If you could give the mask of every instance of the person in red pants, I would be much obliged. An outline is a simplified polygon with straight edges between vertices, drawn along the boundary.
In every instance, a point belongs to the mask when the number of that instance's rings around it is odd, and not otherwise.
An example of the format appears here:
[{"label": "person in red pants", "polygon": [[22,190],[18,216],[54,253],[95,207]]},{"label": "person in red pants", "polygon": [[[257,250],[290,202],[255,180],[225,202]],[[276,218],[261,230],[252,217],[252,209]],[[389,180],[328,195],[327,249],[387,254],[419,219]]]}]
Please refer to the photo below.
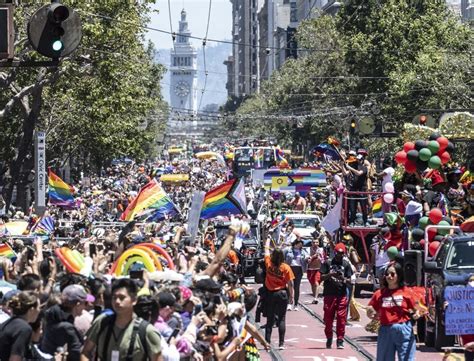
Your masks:
[{"label": "person in red pants", "polygon": [[343,243],[337,243],[334,249],[335,254],[333,258],[323,263],[320,270],[321,274],[321,279],[324,283],[323,297],[324,299],[324,312],[325,334],[327,339],[326,348],[330,349],[332,347],[333,335],[333,321],[336,316],[336,323],[337,349],[344,349],[344,340],[347,312],[348,299],[347,298],[347,287],[350,283],[350,279],[352,275],[352,269],[349,263],[344,258],[347,249]]}]

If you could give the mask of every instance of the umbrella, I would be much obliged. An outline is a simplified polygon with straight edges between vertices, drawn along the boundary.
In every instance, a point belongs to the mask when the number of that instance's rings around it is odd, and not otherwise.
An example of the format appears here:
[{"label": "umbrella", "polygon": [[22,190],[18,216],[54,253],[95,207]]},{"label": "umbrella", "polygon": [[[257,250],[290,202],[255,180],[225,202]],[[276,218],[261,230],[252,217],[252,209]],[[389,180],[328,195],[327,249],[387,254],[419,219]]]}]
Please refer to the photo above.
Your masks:
[{"label": "umbrella", "polygon": [[14,236],[23,235],[27,229],[28,225],[28,221],[13,221],[5,224],[8,234]]},{"label": "umbrella", "polygon": [[460,227],[463,232],[474,232],[474,215],[467,219],[467,220],[462,223]]}]

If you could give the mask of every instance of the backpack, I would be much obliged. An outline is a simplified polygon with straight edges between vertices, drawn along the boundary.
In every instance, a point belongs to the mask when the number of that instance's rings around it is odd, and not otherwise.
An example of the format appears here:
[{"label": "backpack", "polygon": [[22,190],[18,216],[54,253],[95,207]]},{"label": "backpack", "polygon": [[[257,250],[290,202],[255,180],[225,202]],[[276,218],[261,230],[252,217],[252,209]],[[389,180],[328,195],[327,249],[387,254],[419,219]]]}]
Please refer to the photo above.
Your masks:
[{"label": "backpack", "polygon": [[[97,340],[96,361],[100,354],[101,356],[101,360],[107,360],[107,356],[108,344],[112,333],[113,327],[115,320],[115,314],[106,316],[102,321],[99,327],[99,331],[97,336]],[[144,349],[144,360],[149,360],[148,351],[146,337],[146,329],[149,324],[150,323],[140,318],[137,318],[133,320],[134,324],[126,359],[128,361],[132,361],[135,342],[137,334]],[[101,335],[106,329],[107,331],[104,342],[101,351],[99,351],[99,341]]]}]

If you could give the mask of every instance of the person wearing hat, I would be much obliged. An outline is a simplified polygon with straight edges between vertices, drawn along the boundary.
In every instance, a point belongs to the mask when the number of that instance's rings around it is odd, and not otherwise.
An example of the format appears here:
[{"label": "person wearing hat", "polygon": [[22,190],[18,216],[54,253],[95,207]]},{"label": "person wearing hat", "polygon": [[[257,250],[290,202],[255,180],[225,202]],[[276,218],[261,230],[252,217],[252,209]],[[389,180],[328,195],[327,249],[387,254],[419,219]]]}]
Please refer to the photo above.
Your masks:
[{"label": "person wearing hat", "polygon": [[334,248],[334,257],[324,262],[321,266],[321,279],[324,283],[323,295],[324,301],[324,312],[325,334],[327,339],[326,344],[326,348],[331,349],[333,340],[333,326],[334,318],[336,318],[336,323],[337,349],[344,349],[344,339],[347,315],[348,298],[347,297],[347,287],[350,283],[353,272],[350,263],[343,258],[346,253],[346,246],[342,243],[337,243]]},{"label": "person wearing hat", "polygon": [[61,294],[61,304],[54,305],[46,311],[45,318],[44,333],[40,348],[44,352],[53,355],[58,348],[67,345],[68,355],[68,360],[79,360],[83,341],[82,337],[74,324],[74,319],[82,315],[87,303],[91,303],[95,301],[94,297],[86,292],[83,286],[74,284],[64,288]]},{"label": "person wearing hat", "polygon": [[444,172],[443,174],[437,170],[431,170],[425,177],[431,180],[431,189],[424,195],[423,200],[423,209],[426,214],[433,208],[438,208],[442,210],[443,215],[447,215],[449,208],[449,200],[445,194],[447,183],[444,177]]},{"label": "person wearing hat", "polygon": [[404,212],[405,220],[407,224],[413,227],[417,225],[419,220],[422,216],[423,210],[422,204],[416,201],[414,196],[407,190],[403,190],[405,191],[400,192],[400,196],[405,206]]}]

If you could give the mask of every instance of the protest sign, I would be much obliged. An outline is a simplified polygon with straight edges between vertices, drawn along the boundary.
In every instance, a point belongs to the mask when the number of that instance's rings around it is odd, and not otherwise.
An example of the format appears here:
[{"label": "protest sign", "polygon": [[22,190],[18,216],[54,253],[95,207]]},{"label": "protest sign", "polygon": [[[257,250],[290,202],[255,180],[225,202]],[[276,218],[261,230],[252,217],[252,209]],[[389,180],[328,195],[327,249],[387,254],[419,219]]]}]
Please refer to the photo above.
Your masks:
[{"label": "protest sign", "polygon": [[446,335],[459,335],[474,334],[474,287],[447,286],[445,290],[444,297],[447,304],[445,312],[445,331]]}]

